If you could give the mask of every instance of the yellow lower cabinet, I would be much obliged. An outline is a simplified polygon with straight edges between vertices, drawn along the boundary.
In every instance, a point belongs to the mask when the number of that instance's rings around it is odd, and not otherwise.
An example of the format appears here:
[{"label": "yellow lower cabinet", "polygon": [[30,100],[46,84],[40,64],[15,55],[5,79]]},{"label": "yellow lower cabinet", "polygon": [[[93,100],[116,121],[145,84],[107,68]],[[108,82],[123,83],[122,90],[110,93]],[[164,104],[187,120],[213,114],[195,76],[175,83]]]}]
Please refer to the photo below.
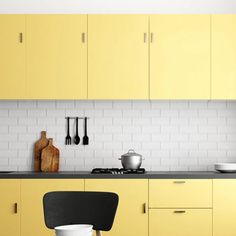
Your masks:
[{"label": "yellow lower cabinet", "polygon": [[19,206],[20,200],[20,180],[2,179],[0,181],[0,221],[1,231],[0,235],[9,236],[19,236],[20,234],[20,204]]},{"label": "yellow lower cabinet", "polygon": [[105,191],[114,192],[119,195],[119,203],[116,215],[114,222],[113,227],[108,233],[104,232],[103,235],[116,236],[148,236],[148,214],[147,209],[145,210],[146,205],[148,201],[148,180],[144,180],[138,179],[139,180],[127,179],[85,179],[85,191]]},{"label": "yellow lower cabinet", "polygon": [[236,179],[215,179],[217,180],[213,180],[213,236],[235,236],[236,234]]},{"label": "yellow lower cabinet", "polygon": [[[52,191],[84,191],[84,180],[74,179],[41,179],[28,179],[22,180],[21,187],[21,201],[22,206],[21,225],[21,236],[54,236],[55,232],[46,228],[44,221],[43,206],[42,200],[45,193]],[[10,235],[13,236],[14,234]]]},{"label": "yellow lower cabinet", "polygon": [[[149,236],[212,236],[212,209],[150,209],[149,212]],[[225,234],[220,235],[224,236]]]}]

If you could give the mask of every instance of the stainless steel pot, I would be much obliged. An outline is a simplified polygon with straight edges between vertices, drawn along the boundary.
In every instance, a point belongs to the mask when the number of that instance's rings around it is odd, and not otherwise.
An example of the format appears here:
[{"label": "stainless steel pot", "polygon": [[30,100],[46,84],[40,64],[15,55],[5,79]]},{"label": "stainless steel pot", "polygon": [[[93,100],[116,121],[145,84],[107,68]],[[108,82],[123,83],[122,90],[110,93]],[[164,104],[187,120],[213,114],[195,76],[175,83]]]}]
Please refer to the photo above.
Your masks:
[{"label": "stainless steel pot", "polygon": [[144,160],[140,154],[136,153],[133,149],[129,149],[127,153],[122,155],[121,158],[118,159],[121,160],[121,163],[124,169],[139,169],[142,163],[142,160]]}]

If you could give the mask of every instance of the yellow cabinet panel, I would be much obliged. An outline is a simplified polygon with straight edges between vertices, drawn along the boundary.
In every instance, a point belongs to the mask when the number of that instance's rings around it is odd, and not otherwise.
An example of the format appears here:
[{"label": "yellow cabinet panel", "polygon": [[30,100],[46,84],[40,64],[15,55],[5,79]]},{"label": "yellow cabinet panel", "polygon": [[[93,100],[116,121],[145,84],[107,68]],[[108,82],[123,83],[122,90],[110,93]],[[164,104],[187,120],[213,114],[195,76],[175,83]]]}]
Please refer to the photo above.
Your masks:
[{"label": "yellow cabinet panel", "polygon": [[52,14],[50,15],[27,15],[27,88],[28,98],[37,99],[87,99],[87,52],[87,15],[56,15]]},{"label": "yellow cabinet panel", "polygon": [[119,203],[113,227],[108,233],[104,233],[104,235],[115,236],[148,236],[148,212],[144,213],[144,204],[147,204],[148,200],[148,180],[144,180],[118,179],[85,179],[85,191],[105,191],[114,192],[119,195]]},{"label": "yellow cabinet panel", "polygon": [[149,204],[150,208],[212,208],[212,180],[204,180],[178,179],[180,180],[174,179],[166,179],[164,180],[149,180]]},{"label": "yellow cabinet panel", "polygon": [[226,14],[228,15],[212,15],[212,99],[236,99],[236,52],[236,27],[235,29],[236,21],[236,15]]},{"label": "yellow cabinet panel", "polygon": [[25,98],[26,87],[25,70],[25,15],[0,15],[0,77],[0,99],[20,99]]},{"label": "yellow cabinet panel", "polygon": [[84,180],[74,179],[63,179],[30,179],[28,180],[22,180],[21,187],[21,200],[22,204],[21,227],[21,236],[28,236],[32,235],[37,236],[54,236],[55,232],[46,228],[44,221],[43,208],[42,201],[43,197],[46,192],[55,191],[84,191]]},{"label": "yellow cabinet panel", "polygon": [[149,99],[148,83],[148,16],[144,15],[89,15],[88,18],[88,99]]},{"label": "yellow cabinet panel", "polygon": [[235,236],[236,228],[235,220],[236,218],[236,206],[235,202],[236,196],[236,180],[234,179],[217,179],[213,180],[213,236]]},{"label": "yellow cabinet panel", "polygon": [[[151,209],[149,212],[149,236],[212,236],[212,209]],[[226,234],[222,234],[222,236]]]},{"label": "yellow cabinet panel", "polygon": [[210,15],[151,15],[150,18],[150,86],[150,99],[210,99]]},{"label": "yellow cabinet panel", "polygon": [[[19,236],[20,234],[20,181],[18,180],[2,179],[0,181],[0,215],[1,235],[8,236]],[[15,204],[17,204],[17,213],[16,211]]]}]

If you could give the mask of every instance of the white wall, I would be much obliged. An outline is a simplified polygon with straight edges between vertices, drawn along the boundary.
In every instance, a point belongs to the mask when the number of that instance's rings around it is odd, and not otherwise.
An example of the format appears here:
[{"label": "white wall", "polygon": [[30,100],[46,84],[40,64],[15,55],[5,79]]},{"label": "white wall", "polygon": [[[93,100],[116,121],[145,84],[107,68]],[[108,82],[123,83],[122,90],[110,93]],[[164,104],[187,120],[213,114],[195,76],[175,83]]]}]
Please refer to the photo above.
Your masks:
[{"label": "white wall", "polygon": [[[56,146],[61,150],[61,170],[90,170],[94,167],[121,167],[118,158],[130,148],[134,149],[145,157],[144,166],[149,170],[212,170],[214,162],[236,161],[236,102],[216,101],[155,101],[151,102],[145,101],[126,101],[122,102],[116,101],[29,101],[0,101],[0,170],[32,170],[33,150],[33,144],[38,138],[41,130],[47,130],[48,136],[53,138]],[[90,116],[88,133],[90,138],[90,146],[79,145],[65,146],[66,124],[65,119],[66,115]],[[82,122],[80,122],[80,135],[82,135]]]},{"label": "white wall", "polygon": [[236,0],[0,0],[0,13],[236,13]]}]

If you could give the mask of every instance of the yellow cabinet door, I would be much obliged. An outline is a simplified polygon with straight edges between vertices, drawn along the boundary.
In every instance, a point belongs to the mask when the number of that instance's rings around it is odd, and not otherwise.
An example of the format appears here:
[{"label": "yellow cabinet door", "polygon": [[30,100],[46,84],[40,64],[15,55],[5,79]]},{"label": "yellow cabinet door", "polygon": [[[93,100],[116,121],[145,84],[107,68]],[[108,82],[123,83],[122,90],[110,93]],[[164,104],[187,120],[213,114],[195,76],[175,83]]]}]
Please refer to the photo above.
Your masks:
[{"label": "yellow cabinet door", "polygon": [[119,195],[119,203],[116,215],[112,229],[107,233],[103,233],[104,235],[115,236],[148,236],[148,217],[147,208],[145,212],[145,207],[148,201],[148,180],[144,180],[120,179],[85,179],[85,191],[103,191],[114,192]]},{"label": "yellow cabinet door", "polygon": [[155,180],[151,179],[153,180],[149,180],[149,207],[152,208],[212,208],[212,180],[182,179],[175,179]]},{"label": "yellow cabinet door", "polygon": [[35,99],[87,99],[87,33],[87,15],[52,15],[27,15],[27,66],[27,90],[28,98]]},{"label": "yellow cabinet door", "polygon": [[225,15],[212,15],[212,99],[236,99],[236,71],[235,67],[236,63],[236,27],[235,29],[236,21],[236,14],[232,15],[229,14]]},{"label": "yellow cabinet door", "polygon": [[150,18],[150,99],[210,99],[210,15],[151,15]]},{"label": "yellow cabinet door", "polygon": [[89,15],[88,18],[88,99],[149,99],[148,83],[148,16],[144,15]]},{"label": "yellow cabinet door", "polygon": [[22,207],[21,222],[21,236],[31,236],[29,235],[38,236],[54,236],[55,232],[52,230],[46,228],[44,221],[43,207],[42,202],[44,194],[51,191],[84,191],[84,180],[78,179],[35,179],[26,179],[21,181],[21,203]]},{"label": "yellow cabinet door", "polygon": [[25,15],[0,15],[0,85],[0,99],[21,99],[25,98],[26,88],[25,65],[26,65],[25,56]]},{"label": "yellow cabinet door", "polygon": [[1,231],[1,235],[8,236],[20,236],[20,181],[18,180],[2,179],[0,181],[0,195],[1,193],[0,200],[0,219]]},{"label": "yellow cabinet door", "polygon": [[236,218],[236,206],[235,202],[236,196],[236,179],[216,179],[214,180],[213,181],[213,236],[235,236],[236,228],[235,220]]},{"label": "yellow cabinet door", "polygon": [[[212,236],[212,209],[151,209],[149,212],[149,236]],[[222,236],[226,234],[222,234]]]}]

